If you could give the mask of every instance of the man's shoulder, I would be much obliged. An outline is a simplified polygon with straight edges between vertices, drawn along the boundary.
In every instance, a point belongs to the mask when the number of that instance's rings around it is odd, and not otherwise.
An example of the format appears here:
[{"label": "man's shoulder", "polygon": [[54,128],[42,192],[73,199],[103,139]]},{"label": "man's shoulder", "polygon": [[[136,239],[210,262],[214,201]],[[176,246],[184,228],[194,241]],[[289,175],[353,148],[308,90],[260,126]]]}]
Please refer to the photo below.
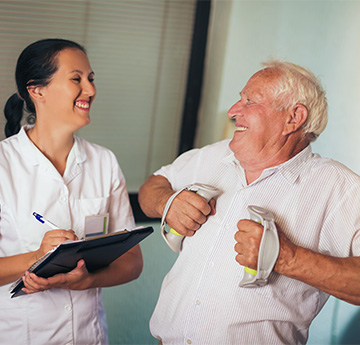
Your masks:
[{"label": "man's shoulder", "polygon": [[220,155],[226,155],[231,153],[231,151],[229,147],[229,142],[230,144],[231,139],[226,139],[221,141],[220,141],[204,146],[201,148],[199,150],[205,153],[215,154]]},{"label": "man's shoulder", "polygon": [[360,176],[348,167],[342,163],[336,160],[329,158],[319,156],[319,155],[315,154],[311,162],[310,168],[314,174],[318,174],[324,178],[331,178],[331,177],[335,179],[339,182],[344,181],[342,182],[356,183],[360,185]]}]

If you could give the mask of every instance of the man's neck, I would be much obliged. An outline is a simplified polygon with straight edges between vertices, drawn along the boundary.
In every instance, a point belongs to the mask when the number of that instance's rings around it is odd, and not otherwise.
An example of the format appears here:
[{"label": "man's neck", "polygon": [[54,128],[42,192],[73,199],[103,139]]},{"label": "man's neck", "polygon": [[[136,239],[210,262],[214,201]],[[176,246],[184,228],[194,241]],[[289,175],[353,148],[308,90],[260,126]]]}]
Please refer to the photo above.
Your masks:
[{"label": "man's neck", "polygon": [[[297,145],[290,147],[283,146],[281,150],[280,150],[270,157],[262,157],[260,156],[250,160],[246,161],[238,159],[241,165],[245,172],[246,179],[248,184],[250,184],[259,178],[264,170],[273,167],[275,167],[289,160],[295,156],[299,153],[309,145],[309,141],[301,140]],[[236,158],[236,152],[235,156]]]}]

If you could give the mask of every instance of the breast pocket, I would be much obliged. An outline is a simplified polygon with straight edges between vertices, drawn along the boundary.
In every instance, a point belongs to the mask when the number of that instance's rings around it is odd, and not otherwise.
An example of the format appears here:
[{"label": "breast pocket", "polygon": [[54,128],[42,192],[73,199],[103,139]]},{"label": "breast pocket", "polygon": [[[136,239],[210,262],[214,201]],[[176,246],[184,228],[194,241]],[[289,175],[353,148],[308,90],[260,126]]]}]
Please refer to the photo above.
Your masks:
[{"label": "breast pocket", "polygon": [[86,217],[92,216],[101,215],[108,213],[109,203],[109,196],[105,197],[86,199],[75,199],[71,201],[71,207],[73,218],[73,230],[79,235],[83,238],[85,235],[85,221]]}]

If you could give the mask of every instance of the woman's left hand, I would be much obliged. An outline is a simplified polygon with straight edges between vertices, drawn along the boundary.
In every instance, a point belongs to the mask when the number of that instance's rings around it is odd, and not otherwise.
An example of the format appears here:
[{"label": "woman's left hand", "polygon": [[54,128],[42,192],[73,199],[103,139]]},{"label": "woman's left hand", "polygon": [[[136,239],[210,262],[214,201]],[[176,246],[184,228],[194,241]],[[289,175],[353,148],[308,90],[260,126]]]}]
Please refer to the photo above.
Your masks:
[{"label": "woman's left hand", "polygon": [[75,269],[67,273],[57,274],[53,276],[48,278],[44,278],[40,277],[33,273],[27,271],[23,278],[23,280],[25,287],[21,290],[28,294],[36,293],[42,291],[48,290],[54,288],[65,289],[78,290],[82,290],[87,289],[90,285],[90,275],[86,267],[84,260],[79,260]]}]

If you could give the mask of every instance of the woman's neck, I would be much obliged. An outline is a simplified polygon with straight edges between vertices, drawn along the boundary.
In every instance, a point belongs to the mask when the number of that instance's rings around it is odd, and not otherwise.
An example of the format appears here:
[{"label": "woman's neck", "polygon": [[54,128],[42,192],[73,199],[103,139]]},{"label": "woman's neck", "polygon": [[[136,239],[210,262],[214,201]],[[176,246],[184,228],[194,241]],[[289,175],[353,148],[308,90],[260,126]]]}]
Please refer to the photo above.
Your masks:
[{"label": "woman's neck", "polygon": [[59,129],[55,129],[53,128],[49,130],[50,128],[42,129],[40,125],[36,124],[26,132],[29,138],[34,144],[49,160],[54,166],[62,177],[65,171],[67,159],[74,142],[74,138],[73,133],[65,133]]}]

